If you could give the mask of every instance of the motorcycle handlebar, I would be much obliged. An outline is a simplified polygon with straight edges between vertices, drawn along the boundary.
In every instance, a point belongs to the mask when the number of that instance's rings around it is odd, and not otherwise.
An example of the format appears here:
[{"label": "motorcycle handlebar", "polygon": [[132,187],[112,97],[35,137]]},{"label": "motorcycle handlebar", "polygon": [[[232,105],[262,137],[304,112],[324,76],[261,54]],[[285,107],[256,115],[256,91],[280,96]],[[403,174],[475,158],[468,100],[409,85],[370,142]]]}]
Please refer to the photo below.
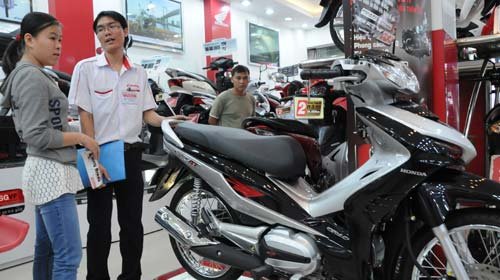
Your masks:
[{"label": "motorcycle handlebar", "polygon": [[[206,69],[215,70],[219,70],[220,67],[215,68],[217,67],[205,66],[207,67],[203,67],[202,70],[208,70]],[[238,62],[234,61],[233,60],[232,66],[229,68],[231,68],[238,64]],[[227,70],[226,68],[225,70]]]},{"label": "motorcycle handlebar", "polygon": [[343,72],[342,69],[336,68],[332,68],[334,69],[308,69],[302,70],[302,71],[300,75],[301,79],[305,80],[314,79],[329,79],[337,77],[343,76]]}]

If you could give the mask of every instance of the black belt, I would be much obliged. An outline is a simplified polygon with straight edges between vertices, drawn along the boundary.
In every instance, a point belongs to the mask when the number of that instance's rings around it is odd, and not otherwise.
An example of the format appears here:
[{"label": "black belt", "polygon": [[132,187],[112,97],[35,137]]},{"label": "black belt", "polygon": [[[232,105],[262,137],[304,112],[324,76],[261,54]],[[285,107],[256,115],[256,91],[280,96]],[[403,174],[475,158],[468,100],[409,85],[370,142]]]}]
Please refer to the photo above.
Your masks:
[{"label": "black belt", "polygon": [[124,146],[124,151],[141,151],[143,150],[148,146],[144,143],[140,142],[136,142],[136,143],[129,144],[131,143],[125,143]]}]

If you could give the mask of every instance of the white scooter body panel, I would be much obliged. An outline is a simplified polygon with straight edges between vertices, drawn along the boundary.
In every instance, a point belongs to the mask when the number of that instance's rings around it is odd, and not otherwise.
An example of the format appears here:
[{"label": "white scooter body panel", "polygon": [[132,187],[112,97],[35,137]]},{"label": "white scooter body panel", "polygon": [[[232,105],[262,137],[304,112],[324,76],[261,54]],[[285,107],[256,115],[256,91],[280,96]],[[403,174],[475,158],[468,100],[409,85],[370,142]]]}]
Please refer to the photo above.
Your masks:
[{"label": "white scooter body panel", "polygon": [[216,93],[214,89],[206,82],[202,81],[190,80],[186,80],[182,82],[182,85],[183,89],[189,92],[202,92],[211,94],[215,95]]}]

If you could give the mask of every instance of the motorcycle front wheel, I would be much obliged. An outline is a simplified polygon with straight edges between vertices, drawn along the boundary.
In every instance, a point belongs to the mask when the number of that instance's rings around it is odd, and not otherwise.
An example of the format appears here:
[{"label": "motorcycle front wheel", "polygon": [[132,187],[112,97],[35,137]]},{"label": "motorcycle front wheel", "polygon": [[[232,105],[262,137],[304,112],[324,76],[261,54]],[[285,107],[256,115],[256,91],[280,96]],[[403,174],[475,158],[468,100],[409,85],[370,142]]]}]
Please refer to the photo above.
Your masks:
[{"label": "motorcycle front wheel", "polygon": [[[182,246],[174,239],[170,237],[172,247],[177,259],[185,270],[195,278],[199,280],[228,280],[237,279],[244,271],[234,268],[225,264],[219,263],[199,255]],[[232,223],[236,223],[236,218],[224,201],[218,197],[212,189],[205,185],[202,186],[199,198],[200,200],[200,209],[205,208],[210,209],[215,216],[222,222]],[[196,225],[202,220],[199,218],[195,221],[192,220],[191,213],[192,206],[196,196],[193,187],[193,179],[181,185],[174,195],[170,204],[171,209]],[[218,240],[226,243],[226,240]]]},{"label": "motorcycle front wheel", "polygon": [[[468,274],[471,279],[476,279],[489,280],[500,279],[500,214],[497,210],[481,209],[469,209],[460,211],[449,218],[446,223],[451,238]],[[406,252],[401,279],[409,279],[413,280],[422,279],[426,279],[430,276],[431,279],[456,279],[452,269],[446,259],[440,243],[429,228],[425,232],[415,235],[418,237],[413,240],[413,251],[417,261],[426,273],[421,272],[414,264]]]}]

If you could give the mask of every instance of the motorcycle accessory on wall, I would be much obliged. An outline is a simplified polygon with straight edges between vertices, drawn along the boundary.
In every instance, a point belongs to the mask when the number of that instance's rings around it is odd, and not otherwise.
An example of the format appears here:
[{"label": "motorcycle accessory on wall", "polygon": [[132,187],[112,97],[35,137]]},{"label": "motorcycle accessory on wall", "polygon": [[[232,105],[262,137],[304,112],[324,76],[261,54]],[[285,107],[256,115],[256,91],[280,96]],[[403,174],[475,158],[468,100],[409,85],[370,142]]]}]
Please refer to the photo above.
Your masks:
[{"label": "motorcycle accessory on wall", "polygon": [[425,56],[430,56],[431,50],[430,39],[429,41],[428,32],[427,16],[424,12],[423,18],[424,20],[422,24],[416,26],[411,29],[407,29],[402,32],[402,47],[408,54],[416,57],[421,58]]},{"label": "motorcycle accessory on wall", "polygon": [[470,37],[474,37],[487,34],[483,34],[483,28],[485,28],[486,23],[494,9],[500,2],[500,1],[496,0],[456,0],[456,16],[457,38]]}]

